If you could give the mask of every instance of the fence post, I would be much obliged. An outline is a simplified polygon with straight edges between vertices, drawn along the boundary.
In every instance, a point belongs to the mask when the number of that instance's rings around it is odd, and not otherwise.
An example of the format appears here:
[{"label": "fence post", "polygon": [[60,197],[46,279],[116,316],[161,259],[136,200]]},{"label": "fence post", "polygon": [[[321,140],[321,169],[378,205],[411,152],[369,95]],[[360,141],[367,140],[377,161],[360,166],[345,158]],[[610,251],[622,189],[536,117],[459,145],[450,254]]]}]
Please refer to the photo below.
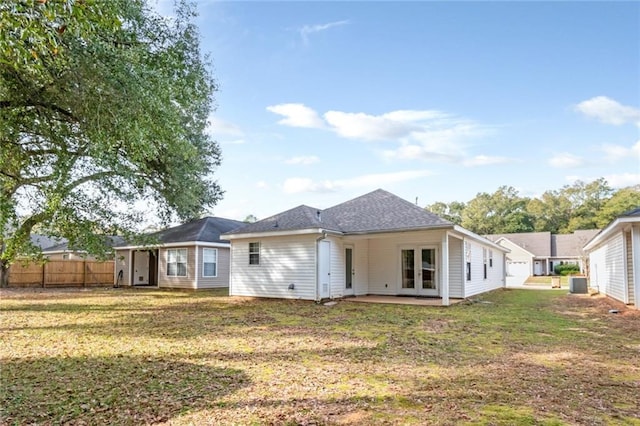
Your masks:
[{"label": "fence post", "polygon": [[42,266],[42,288],[45,288],[46,276],[46,268],[47,262],[43,263],[42,262],[41,268]]},{"label": "fence post", "polygon": [[83,287],[86,288],[87,268],[87,264],[86,257],[83,262]]}]

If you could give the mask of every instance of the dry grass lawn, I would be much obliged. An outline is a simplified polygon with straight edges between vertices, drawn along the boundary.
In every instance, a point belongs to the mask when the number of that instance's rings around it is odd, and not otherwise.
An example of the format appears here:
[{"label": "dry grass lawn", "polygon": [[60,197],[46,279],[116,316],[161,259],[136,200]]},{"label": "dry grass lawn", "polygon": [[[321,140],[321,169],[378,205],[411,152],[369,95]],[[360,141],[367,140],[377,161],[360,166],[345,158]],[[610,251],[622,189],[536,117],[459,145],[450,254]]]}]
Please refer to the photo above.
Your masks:
[{"label": "dry grass lawn", "polygon": [[[220,291],[196,293],[117,289],[86,290],[1,290],[0,424],[186,424],[297,425],[347,424],[592,425],[640,425],[640,314],[605,298],[568,295],[566,291],[502,290],[485,295],[471,302],[444,308],[398,305],[373,305],[342,301],[331,307],[308,302],[233,298]],[[619,314],[607,313],[610,308],[621,309]]]}]

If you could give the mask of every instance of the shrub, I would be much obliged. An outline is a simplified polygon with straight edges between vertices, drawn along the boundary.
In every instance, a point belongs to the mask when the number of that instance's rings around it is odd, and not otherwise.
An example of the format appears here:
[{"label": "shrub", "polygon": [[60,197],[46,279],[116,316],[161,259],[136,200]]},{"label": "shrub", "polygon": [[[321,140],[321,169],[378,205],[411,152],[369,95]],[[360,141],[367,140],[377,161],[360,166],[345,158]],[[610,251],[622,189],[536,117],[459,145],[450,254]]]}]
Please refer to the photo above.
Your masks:
[{"label": "shrub", "polygon": [[580,272],[580,267],[578,264],[568,263],[564,263],[566,264],[562,264],[556,265],[554,267],[554,272],[559,275],[565,276],[568,275],[579,274]]}]

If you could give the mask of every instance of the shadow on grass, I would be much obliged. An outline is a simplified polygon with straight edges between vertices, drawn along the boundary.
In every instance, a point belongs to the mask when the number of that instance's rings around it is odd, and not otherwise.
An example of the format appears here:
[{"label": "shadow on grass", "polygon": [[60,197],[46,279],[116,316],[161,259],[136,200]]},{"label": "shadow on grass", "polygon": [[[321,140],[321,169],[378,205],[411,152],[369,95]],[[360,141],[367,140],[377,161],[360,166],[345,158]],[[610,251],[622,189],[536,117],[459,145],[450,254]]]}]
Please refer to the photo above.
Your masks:
[{"label": "shadow on grass", "polygon": [[246,375],[242,370],[217,368],[168,359],[148,357],[117,356],[117,357],[46,358],[3,361],[0,378],[3,385],[0,390],[0,414],[3,424],[68,424],[146,424],[166,421],[175,416],[195,410],[214,406],[219,399],[250,383]]}]

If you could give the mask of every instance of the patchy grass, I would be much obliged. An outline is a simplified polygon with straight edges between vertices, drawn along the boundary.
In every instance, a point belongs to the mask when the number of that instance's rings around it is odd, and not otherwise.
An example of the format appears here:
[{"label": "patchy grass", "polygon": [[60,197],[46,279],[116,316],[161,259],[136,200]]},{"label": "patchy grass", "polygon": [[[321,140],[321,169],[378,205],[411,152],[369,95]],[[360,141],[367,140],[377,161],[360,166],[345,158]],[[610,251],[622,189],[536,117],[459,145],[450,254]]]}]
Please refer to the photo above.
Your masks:
[{"label": "patchy grass", "polygon": [[[194,293],[117,289],[84,290],[3,290],[0,294],[0,380],[0,424],[271,424],[276,425],[317,424],[416,424],[523,425],[598,424],[640,425],[640,314],[605,298],[567,295],[565,291],[502,290],[476,298],[473,302],[445,308],[341,302],[331,307],[300,301],[230,298],[220,291]],[[622,310],[618,315],[607,313],[613,307]]]},{"label": "patchy grass", "polygon": [[[526,280],[525,285],[535,285],[539,286],[541,285],[545,285],[552,286],[552,276],[531,276]],[[569,276],[553,276],[556,278],[560,278],[560,283],[561,287],[569,288]]]}]

